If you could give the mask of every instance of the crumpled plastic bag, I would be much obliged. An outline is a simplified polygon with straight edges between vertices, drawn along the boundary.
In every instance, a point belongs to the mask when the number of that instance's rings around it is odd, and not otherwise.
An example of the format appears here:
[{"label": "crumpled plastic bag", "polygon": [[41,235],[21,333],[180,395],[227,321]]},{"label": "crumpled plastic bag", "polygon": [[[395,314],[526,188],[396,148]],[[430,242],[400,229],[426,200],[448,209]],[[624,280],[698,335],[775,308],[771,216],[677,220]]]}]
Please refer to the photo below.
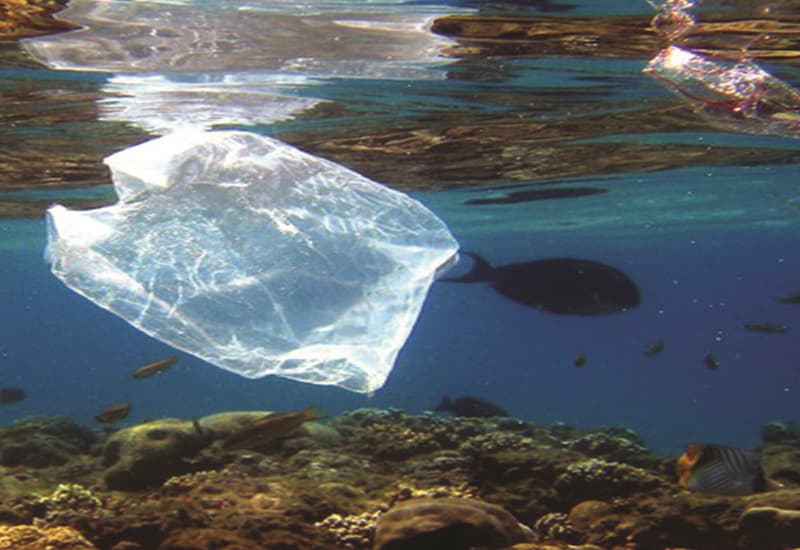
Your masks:
[{"label": "crumpled plastic bag", "polygon": [[71,211],[57,204],[49,209],[47,254],[53,273],[69,287],[153,337],[211,363],[250,378],[272,375],[371,393],[384,384],[399,351],[409,335],[436,274],[454,263],[458,245],[443,222],[418,202],[332,162],[309,155],[279,141],[245,132],[189,132],[174,133],[107,157],[119,203],[89,211]]},{"label": "crumpled plastic bag", "polygon": [[675,46],[670,46],[651,59],[644,71],[663,83],[666,87],[685,99],[698,113],[704,116],[715,126],[726,130],[758,134],[771,134],[800,138],[800,92],[788,84],[775,77],[751,61],[727,62],[700,55]]}]

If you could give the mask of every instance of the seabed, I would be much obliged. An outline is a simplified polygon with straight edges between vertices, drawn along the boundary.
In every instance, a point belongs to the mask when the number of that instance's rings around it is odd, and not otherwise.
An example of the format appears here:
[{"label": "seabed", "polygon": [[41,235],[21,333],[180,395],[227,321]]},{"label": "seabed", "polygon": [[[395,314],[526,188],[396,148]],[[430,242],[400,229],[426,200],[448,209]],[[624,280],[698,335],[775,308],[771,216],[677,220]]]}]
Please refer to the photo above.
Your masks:
[{"label": "seabed", "polygon": [[34,417],[6,427],[0,440],[3,485],[0,503],[0,547],[18,550],[52,548],[127,550],[278,549],[468,549],[472,548],[543,549],[782,549],[800,546],[800,431],[790,423],[775,422],[765,426],[761,458],[768,477],[784,488],[748,496],[724,497],[689,492],[678,486],[674,458],[651,454],[634,431],[616,426],[587,432],[561,424],[541,426],[510,418],[469,418],[406,414],[400,410],[360,409],[318,422],[310,422],[283,437],[255,443],[249,448],[226,452],[223,442],[230,434],[264,415],[263,411],[221,413],[194,420],[162,419],[117,429],[93,430],[61,417]]}]

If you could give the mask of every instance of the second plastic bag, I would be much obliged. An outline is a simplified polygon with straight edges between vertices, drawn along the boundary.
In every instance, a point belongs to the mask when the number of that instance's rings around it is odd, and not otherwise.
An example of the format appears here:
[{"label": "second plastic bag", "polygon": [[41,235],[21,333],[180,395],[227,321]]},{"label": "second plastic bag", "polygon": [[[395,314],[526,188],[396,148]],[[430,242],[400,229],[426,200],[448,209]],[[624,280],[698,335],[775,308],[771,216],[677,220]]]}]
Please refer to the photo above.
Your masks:
[{"label": "second plastic bag", "polygon": [[71,288],[150,335],[209,362],[247,377],[276,375],[311,383],[334,385],[362,393],[381,388],[413,326],[436,272],[454,260],[458,245],[442,221],[420,203],[334,163],[307,154],[279,141],[244,132],[194,132],[174,134],[133,147],[106,158],[120,202],[90,211],[71,211],[57,204],[48,211],[48,254],[54,274]]}]

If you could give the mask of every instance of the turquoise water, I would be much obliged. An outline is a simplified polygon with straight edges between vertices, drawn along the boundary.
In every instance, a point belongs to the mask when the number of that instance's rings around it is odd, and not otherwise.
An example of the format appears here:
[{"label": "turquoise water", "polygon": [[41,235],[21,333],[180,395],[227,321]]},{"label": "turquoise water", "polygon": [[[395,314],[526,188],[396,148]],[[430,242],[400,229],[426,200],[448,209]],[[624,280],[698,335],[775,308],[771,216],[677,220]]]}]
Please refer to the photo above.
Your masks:
[{"label": "turquoise water", "polygon": [[[390,75],[384,66],[318,65],[308,75],[297,71],[274,88],[276,69],[267,78],[247,63],[237,70],[230,92],[275,93],[281,95],[280,109],[300,101],[299,110],[278,117],[264,109],[264,97],[229,111],[230,103],[204,104],[225,92],[170,99],[170,86],[183,82],[224,81],[219,69],[178,74],[165,69],[148,74],[150,89],[115,70],[54,70],[32,60],[0,66],[0,92],[30,91],[23,102],[2,104],[3,142],[15,154],[34,144],[40,152],[79,150],[81,155],[96,159],[160,133],[171,124],[186,122],[181,108],[194,104],[185,116],[213,128],[237,128],[309,143],[340,131],[354,137],[392,129],[448,129],[485,120],[487,130],[516,117],[526,122],[578,121],[577,130],[554,141],[527,134],[514,153],[525,158],[545,158],[578,145],[594,149],[583,170],[575,164],[539,173],[523,162],[517,171],[505,169],[518,161],[481,142],[473,152],[463,144],[433,157],[410,153],[387,174],[367,163],[389,185],[401,187],[412,175],[443,191],[409,191],[446,222],[463,249],[480,253],[494,265],[565,256],[603,261],[626,272],[639,286],[643,303],[630,311],[604,316],[582,317],[555,315],[515,304],[483,284],[436,283],[386,385],[372,396],[274,378],[247,380],[185,354],[172,370],[144,382],[129,379],[132,369],[175,352],[67,289],[51,275],[42,255],[47,233],[42,217],[0,221],[0,279],[5,296],[0,322],[0,385],[26,388],[28,399],[0,407],[0,425],[35,414],[65,414],[87,423],[109,402],[130,401],[135,407],[126,423],[167,416],[194,417],[230,409],[295,409],[315,403],[332,413],[359,407],[397,407],[414,413],[432,408],[444,394],[477,396],[494,401],[519,418],[543,423],[564,422],[584,427],[619,424],[636,429],[656,451],[675,453],[689,441],[706,441],[748,446],[759,443],[759,426],[774,419],[798,420],[800,383],[796,354],[800,306],[781,303],[776,298],[800,291],[800,259],[797,254],[800,213],[795,138],[723,132],[687,109],[685,127],[649,124],[653,105],[681,108],[679,100],[641,72],[648,60],[528,55],[418,61],[412,55],[401,72]],[[75,168],[67,186],[35,186],[0,193],[0,199],[53,200],[111,197],[111,185],[81,188],[95,177]],[[466,205],[467,200],[538,188],[598,187],[607,192],[591,196],[496,205]],[[559,17],[652,12],[645,2],[569,2],[581,6],[570,11],[526,13]],[[617,145],[634,156],[645,147],[665,150],[648,168],[635,157],[601,161]],[[756,321],[788,326],[787,334],[764,334],[742,328]],[[614,124],[614,114],[641,114],[642,126]],[[478,173],[464,162],[476,156],[498,169]],[[671,145],[693,147],[694,156],[670,158]],[[722,363],[719,371],[706,368],[702,359],[709,351]],[[517,5],[496,3],[494,12],[519,16]],[[641,353],[659,339],[666,349],[654,358]],[[750,154],[753,161],[727,159],[725,150]],[[583,369],[572,364],[579,352],[588,358]],[[447,13],[455,6],[443,5],[421,11]],[[44,113],[64,115],[43,123]],[[473,8],[460,2],[459,12]],[[564,175],[567,168],[583,175]]]}]

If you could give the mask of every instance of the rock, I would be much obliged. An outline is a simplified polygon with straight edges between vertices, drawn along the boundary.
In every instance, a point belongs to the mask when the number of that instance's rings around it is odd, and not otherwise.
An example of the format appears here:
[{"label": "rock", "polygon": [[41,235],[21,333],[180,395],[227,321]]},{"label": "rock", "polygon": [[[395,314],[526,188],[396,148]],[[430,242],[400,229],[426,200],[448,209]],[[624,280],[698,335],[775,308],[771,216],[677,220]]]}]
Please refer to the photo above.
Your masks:
[{"label": "rock", "polygon": [[0,39],[4,40],[44,34],[59,31],[71,30],[75,26],[55,18],[53,14],[63,8],[66,3],[66,0],[3,0],[0,10]]},{"label": "rock", "polygon": [[4,466],[26,466],[41,468],[64,465],[77,455],[88,452],[90,448],[97,440],[97,435],[90,429],[79,425],[66,417],[47,417],[42,416],[24,419],[0,431],[0,464]]},{"label": "rock", "polygon": [[19,525],[17,526],[0,526],[0,550],[95,550],[98,549],[76,530],[70,527],[60,527],[42,528],[29,525]]},{"label": "rock", "polygon": [[628,433],[617,427],[606,429],[609,431],[600,431],[584,435],[569,442],[569,448],[589,456],[611,461],[631,463],[635,461],[640,462],[647,456],[647,449],[641,442],[640,438],[633,432]]},{"label": "rock", "polygon": [[555,480],[554,488],[563,499],[570,501],[578,502],[596,497],[608,498],[614,496],[626,497],[637,493],[650,491],[661,486],[666,486],[668,482],[644,469],[617,462],[609,462],[598,459],[590,459],[585,461],[570,464],[562,474]]},{"label": "rock", "polygon": [[512,547],[512,550],[604,550],[602,547],[591,544],[571,545],[544,543],[523,543],[521,544],[517,544]]},{"label": "rock", "polygon": [[104,476],[106,484],[110,489],[127,490],[136,490],[157,486],[172,476],[183,474],[191,470],[185,459],[193,456],[209,442],[209,437],[202,430],[198,431],[194,423],[173,419],[162,419],[123,429],[113,434],[104,445],[103,464],[108,467]]},{"label": "rock", "polygon": [[238,536],[237,534],[216,529],[201,528],[197,529],[187,529],[178,531],[165,539],[159,546],[157,550],[210,550],[214,549],[237,550],[253,550],[253,541]]},{"label": "rock", "polygon": [[332,447],[341,444],[342,438],[341,434],[333,427],[328,425],[315,422],[306,422],[297,431],[304,436],[308,437],[315,445],[326,447]]},{"label": "rock", "polygon": [[586,500],[575,505],[571,510],[568,516],[568,521],[577,531],[584,532],[588,531],[594,523],[611,513],[612,509],[608,503],[597,500]]},{"label": "rock", "polygon": [[764,443],[778,443],[796,440],[800,440],[800,426],[793,422],[789,421],[773,421],[761,427],[761,438]]},{"label": "rock", "polygon": [[502,508],[476,499],[452,498],[424,498],[403,501],[377,519],[374,550],[417,550],[446,548],[450,550],[468,549],[477,546],[490,547],[503,547],[528,540],[530,535],[527,529],[520,525],[512,515]]},{"label": "rock", "polygon": [[754,506],[745,511],[740,517],[738,526],[740,531],[746,539],[755,543],[762,548],[794,548],[800,545],[800,510],[779,508],[771,506]]}]

